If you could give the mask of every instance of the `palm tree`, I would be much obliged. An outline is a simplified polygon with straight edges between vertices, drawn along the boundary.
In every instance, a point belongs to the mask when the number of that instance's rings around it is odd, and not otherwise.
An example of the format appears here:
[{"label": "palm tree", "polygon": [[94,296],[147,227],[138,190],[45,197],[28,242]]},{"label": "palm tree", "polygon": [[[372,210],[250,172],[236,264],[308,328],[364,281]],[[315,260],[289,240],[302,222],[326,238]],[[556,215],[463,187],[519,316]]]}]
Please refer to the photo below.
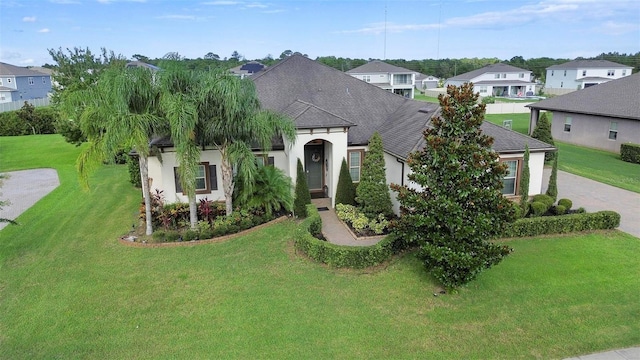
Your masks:
[{"label": "palm tree", "polygon": [[202,77],[201,88],[198,99],[198,115],[202,124],[204,137],[207,144],[220,151],[221,155],[221,169],[223,188],[226,200],[226,213],[231,214],[233,210],[233,197],[234,184],[233,171],[235,166],[238,173],[242,173],[245,189],[250,193],[257,167],[251,147],[256,144],[262,151],[270,150],[273,138],[280,135],[290,142],[295,142],[295,125],[292,120],[280,114],[271,111],[261,110],[260,105],[253,82],[247,79],[242,79],[225,73],[204,73]]},{"label": "palm tree", "polygon": [[85,105],[79,120],[81,129],[90,144],[80,155],[77,162],[81,182],[88,188],[88,175],[101,163],[114,157],[117,152],[123,149],[133,149],[137,152],[139,159],[146,218],[146,234],[151,235],[153,231],[151,213],[151,198],[149,189],[148,158],[151,152],[150,142],[153,137],[168,133],[167,122],[159,113],[160,90],[151,71],[144,68],[108,68],[101,75],[96,86],[73,94],[74,100]]},{"label": "palm tree", "polygon": [[176,149],[176,153],[179,164],[178,173],[183,191],[187,195],[189,204],[191,228],[196,228],[198,220],[197,216],[196,189],[196,173],[200,159],[200,153],[198,137],[200,132],[198,130],[199,121],[197,110],[196,96],[198,91],[199,79],[197,75],[191,71],[182,69],[174,64],[163,63],[163,71],[159,74],[162,86],[162,108],[170,124],[172,141]]}]

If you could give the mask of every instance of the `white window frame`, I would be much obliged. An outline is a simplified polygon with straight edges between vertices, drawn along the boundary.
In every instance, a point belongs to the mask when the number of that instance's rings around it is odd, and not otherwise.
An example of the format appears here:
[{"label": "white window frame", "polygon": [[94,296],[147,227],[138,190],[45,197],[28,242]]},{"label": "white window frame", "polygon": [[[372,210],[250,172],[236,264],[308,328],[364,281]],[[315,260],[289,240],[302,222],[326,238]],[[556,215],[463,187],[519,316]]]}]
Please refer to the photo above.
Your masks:
[{"label": "white window frame", "polygon": [[503,72],[502,77],[504,80],[507,76],[507,74],[505,73],[504,74]]},{"label": "white window frame", "polygon": [[[361,176],[362,165],[364,158],[364,150],[360,149],[361,150],[348,150],[348,165],[351,178],[354,183],[359,183]],[[358,164],[354,166],[352,156],[356,154],[358,155]],[[354,170],[355,172],[355,177],[354,174]]]},{"label": "white window frame", "polygon": [[46,84],[46,77],[42,77],[42,83],[45,84]]},{"label": "white window frame", "polygon": [[607,76],[615,76],[615,70],[608,70],[607,72]]},{"label": "white window frame", "polygon": [[498,73],[496,73],[494,77],[495,79],[499,79],[500,78],[500,74]]},{"label": "white window frame", "polygon": [[572,117],[565,117],[564,127],[563,131],[566,132],[571,132],[572,121]]},{"label": "white window frame", "polygon": [[486,94],[488,89],[486,85],[479,85],[478,88],[478,92],[481,94]]},{"label": "white window frame", "polygon": [[369,75],[363,75],[363,79],[364,81],[369,83],[371,80],[371,76]]},{"label": "white window frame", "polygon": [[[502,194],[508,196],[513,196],[517,195],[518,187],[518,178],[520,159],[508,159],[501,162],[507,165],[507,174],[502,178],[503,185]],[[505,190],[505,181],[513,179],[513,191],[507,192]],[[511,168],[510,164],[515,164],[514,174],[511,173]]]},{"label": "white window frame", "polygon": [[564,75],[562,75],[566,77],[567,73],[567,70],[564,70]]},{"label": "white window frame", "polygon": [[11,81],[12,83],[11,78],[7,78],[7,83],[11,83]]},{"label": "white window frame", "polygon": [[617,140],[618,128],[618,122],[614,121],[610,121],[610,125],[609,129],[608,138],[610,140],[615,141]]},{"label": "white window frame", "polygon": [[582,72],[582,76],[586,76],[587,74],[587,70],[583,70]]},{"label": "white window frame", "polygon": [[3,82],[1,77],[0,80],[0,86],[3,86]]},{"label": "white window frame", "polygon": [[622,69],[622,76],[626,76],[626,69]]},{"label": "white window frame", "polygon": [[551,76],[554,76],[554,70],[551,71]]},{"label": "white window frame", "polygon": [[524,78],[524,73],[519,73],[519,78]]},{"label": "white window frame", "polygon": [[32,77],[28,77],[28,84],[30,85],[34,85],[34,78]]}]

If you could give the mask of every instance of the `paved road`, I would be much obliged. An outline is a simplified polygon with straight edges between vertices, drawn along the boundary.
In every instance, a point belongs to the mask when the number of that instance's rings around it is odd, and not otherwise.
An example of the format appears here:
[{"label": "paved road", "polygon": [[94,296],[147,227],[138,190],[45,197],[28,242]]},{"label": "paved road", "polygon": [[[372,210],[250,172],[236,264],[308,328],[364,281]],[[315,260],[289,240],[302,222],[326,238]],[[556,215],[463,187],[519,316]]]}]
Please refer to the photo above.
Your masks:
[{"label": "paved road", "polygon": [[[11,219],[15,219],[26,210],[33,205],[39,200],[54,189],[60,184],[56,169],[35,169],[33,170],[27,170],[8,172],[9,178],[4,180],[4,184],[0,190],[0,199],[10,201],[10,205],[4,207],[0,212],[0,217]],[[0,223],[0,230],[9,224],[7,223]]]},{"label": "paved road", "polygon": [[622,349],[599,353],[592,354],[569,358],[564,360],[640,360],[640,347],[634,347],[632,348]]},{"label": "paved road", "polygon": [[[558,199],[565,198],[572,200],[574,208],[584,207],[589,212],[594,212],[602,210],[612,210],[618,212],[621,216],[621,223],[619,230],[626,232],[640,238],[640,194],[611,186],[592,180],[562,171],[558,171]],[[551,169],[545,169],[543,184],[543,191],[546,192]]]}]

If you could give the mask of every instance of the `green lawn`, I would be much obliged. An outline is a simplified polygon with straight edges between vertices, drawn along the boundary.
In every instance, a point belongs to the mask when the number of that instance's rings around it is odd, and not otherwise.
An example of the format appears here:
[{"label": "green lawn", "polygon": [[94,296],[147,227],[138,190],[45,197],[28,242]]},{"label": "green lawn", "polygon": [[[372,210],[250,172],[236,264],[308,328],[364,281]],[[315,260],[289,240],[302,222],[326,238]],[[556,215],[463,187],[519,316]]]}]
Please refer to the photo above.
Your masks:
[{"label": "green lawn", "polygon": [[485,115],[485,120],[489,121],[500,126],[504,125],[503,124],[503,120],[512,120],[512,130],[513,130],[526,135],[528,133],[530,114],[528,113],[516,113],[514,114],[489,114]]},{"label": "green lawn", "polygon": [[417,92],[414,95],[414,99],[416,100],[434,103],[439,104],[439,101],[437,97],[432,97],[421,94]]},{"label": "green lawn", "polygon": [[0,230],[0,359],[110,358],[117,359],[194,358],[345,358],[466,358],[560,358],[640,344],[639,298],[640,288],[640,239],[616,231],[509,241],[515,252],[498,266],[486,272],[457,294],[432,296],[438,288],[411,253],[373,271],[332,270],[296,255],[291,238],[296,223],[288,221],[230,241],[193,247],[142,249],[124,247],[115,240],[129,229],[137,212],[139,193],[128,184],[125,166],[104,166],[94,175],[90,192],[79,191],[73,165],[78,149],[55,136],[0,138],[0,171],[50,166],[58,169],[62,185],[17,219],[23,224]]}]

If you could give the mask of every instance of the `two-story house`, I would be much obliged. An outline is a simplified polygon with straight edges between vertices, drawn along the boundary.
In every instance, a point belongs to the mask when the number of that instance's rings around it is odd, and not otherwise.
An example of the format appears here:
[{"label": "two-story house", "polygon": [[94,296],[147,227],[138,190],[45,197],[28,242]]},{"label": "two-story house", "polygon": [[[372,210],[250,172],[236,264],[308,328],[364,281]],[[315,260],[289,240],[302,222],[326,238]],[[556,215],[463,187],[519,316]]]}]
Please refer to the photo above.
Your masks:
[{"label": "two-story house", "polygon": [[631,75],[632,71],[632,67],[605,60],[575,60],[546,68],[545,92],[549,94],[560,95],[592,86]]},{"label": "two-story house", "polygon": [[0,103],[41,98],[46,98],[51,91],[51,75],[29,69],[25,67],[20,67],[0,62]]},{"label": "two-story house", "polygon": [[390,91],[398,95],[413,99],[414,98],[415,72],[407,69],[389,64],[378,60],[375,60],[353,69],[347,71],[346,73],[354,77],[386,90]]},{"label": "two-story house", "polygon": [[497,63],[488,65],[479,69],[449,78],[445,83],[445,87],[450,85],[459,86],[465,83],[470,82],[474,84],[474,90],[478,92],[483,97],[491,96],[506,97],[518,97],[531,96],[535,95],[535,84],[532,80],[532,72],[524,69],[501,63]]}]

